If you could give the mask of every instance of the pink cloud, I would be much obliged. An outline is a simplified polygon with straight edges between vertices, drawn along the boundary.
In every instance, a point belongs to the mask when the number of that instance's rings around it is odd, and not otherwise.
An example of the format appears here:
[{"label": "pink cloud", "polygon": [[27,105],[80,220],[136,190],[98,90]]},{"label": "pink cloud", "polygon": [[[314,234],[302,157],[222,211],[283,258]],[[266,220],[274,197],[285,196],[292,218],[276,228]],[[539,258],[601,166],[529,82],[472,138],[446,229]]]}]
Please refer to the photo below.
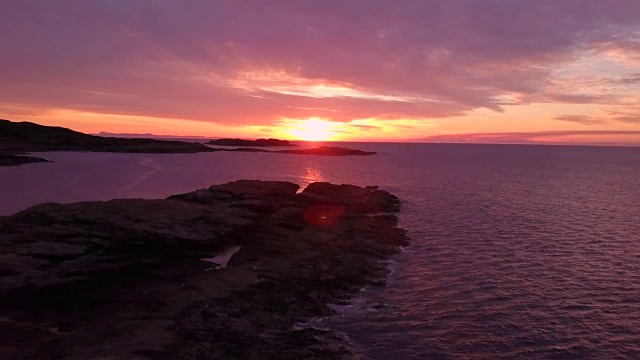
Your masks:
[{"label": "pink cloud", "polygon": [[[595,96],[554,93],[549,80],[551,71],[586,49],[619,49],[640,54],[636,34],[640,27],[640,7],[635,0],[590,1],[574,0],[520,0],[396,1],[276,1],[113,1],[36,0],[5,2],[0,5],[0,79],[0,102],[36,108],[57,107],[107,113],[179,118],[233,124],[265,124],[282,118],[319,116],[341,121],[362,118],[437,118],[458,116],[479,108],[503,111],[505,94],[516,94],[523,99],[540,99],[561,103],[595,103],[603,100]],[[343,84],[360,92],[379,96],[366,98],[338,96],[323,98],[235,88],[231,83],[245,71],[279,71],[310,82]],[[395,102],[392,97],[409,99]]]}]

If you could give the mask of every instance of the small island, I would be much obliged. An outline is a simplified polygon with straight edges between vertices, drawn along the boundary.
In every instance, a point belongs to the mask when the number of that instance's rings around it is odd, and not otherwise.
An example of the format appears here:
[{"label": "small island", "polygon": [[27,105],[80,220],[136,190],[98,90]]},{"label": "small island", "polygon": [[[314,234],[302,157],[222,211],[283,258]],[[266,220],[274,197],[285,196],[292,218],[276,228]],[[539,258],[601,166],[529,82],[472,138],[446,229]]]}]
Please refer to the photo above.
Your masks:
[{"label": "small island", "polygon": [[288,154],[309,155],[336,156],[355,156],[372,155],[377,154],[376,152],[364,151],[359,150],[340,147],[325,146],[321,146],[321,147],[305,149],[295,150],[285,150],[275,151],[278,153]]},{"label": "small island", "polygon": [[346,302],[364,286],[382,284],[387,273],[386,260],[409,242],[405,232],[397,226],[396,212],[401,208],[398,197],[374,187],[313,183],[300,192],[298,185],[287,182],[240,180],[158,200],[131,199],[65,204],[50,203],[38,205],[10,216],[0,218],[0,327],[3,331],[0,347],[12,350],[8,359],[274,359],[349,358],[352,351],[348,342],[335,332],[300,325],[311,318],[333,314],[329,304]]},{"label": "small island", "polygon": [[266,139],[262,139],[250,140],[235,138],[221,138],[223,139],[212,140],[206,143],[209,145],[226,146],[249,147],[278,147],[295,146],[299,146],[286,140],[281,140],[272,138]]}]

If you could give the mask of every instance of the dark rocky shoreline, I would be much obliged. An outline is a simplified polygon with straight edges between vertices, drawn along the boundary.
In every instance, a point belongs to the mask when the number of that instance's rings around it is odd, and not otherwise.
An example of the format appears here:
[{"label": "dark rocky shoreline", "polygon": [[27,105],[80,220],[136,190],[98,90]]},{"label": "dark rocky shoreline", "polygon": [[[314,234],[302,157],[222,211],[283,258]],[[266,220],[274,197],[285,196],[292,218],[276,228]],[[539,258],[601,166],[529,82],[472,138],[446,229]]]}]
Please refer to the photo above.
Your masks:
[{"label": "dark rocky shoreline", "polygon": [[[366,285],[383,283],[387,271],[383,261],[409,241],[392,213],[399,211],[399,199],[374,187],[314,183],[298,194],[298,185],[282,182],[239,181],[170,197],[165,200],[120,200],[66,204],[41,204],[11,216],[0,218],[0,305],[0,328],[6,336],[0,341],[0,354],[3,359],[329,359],[348,358],[351,353],[348,343],[332,332],[314,329],[299,329],[294,325],[312,317],[331,315],[329,304],[347,301],[357,290]],[[201,260],[232,246],[242,247],[223,270],[215,270],[215,265]]]}]

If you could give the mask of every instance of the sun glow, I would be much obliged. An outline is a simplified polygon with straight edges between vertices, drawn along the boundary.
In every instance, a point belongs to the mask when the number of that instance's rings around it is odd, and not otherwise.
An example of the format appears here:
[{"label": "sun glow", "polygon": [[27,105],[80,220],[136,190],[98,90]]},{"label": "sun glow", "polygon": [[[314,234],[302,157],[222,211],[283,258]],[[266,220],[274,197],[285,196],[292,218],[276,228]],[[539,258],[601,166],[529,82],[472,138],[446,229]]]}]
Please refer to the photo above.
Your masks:
[{"label": "sun glow", "polygon": [[302,140],[311,141],[321,141],[332,140],[337,135],[335,130],[336,126],[333,122],[317,118],[311,118],[306,120],[298,120],[290,125],[291,129],[288,131],[290,135]]}]

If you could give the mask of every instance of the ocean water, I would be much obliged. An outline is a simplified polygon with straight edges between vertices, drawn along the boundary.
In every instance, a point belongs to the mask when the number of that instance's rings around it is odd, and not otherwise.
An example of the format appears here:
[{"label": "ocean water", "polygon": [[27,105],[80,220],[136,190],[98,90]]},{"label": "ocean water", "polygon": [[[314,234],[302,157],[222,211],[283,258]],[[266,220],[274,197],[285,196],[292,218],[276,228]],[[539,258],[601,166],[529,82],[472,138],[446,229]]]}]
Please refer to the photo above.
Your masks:
[{"label": "ocean water", "polygon": [[344,332],[364,355],[374,359],[489,358],[627,359],[640,358],[640,148],[597,147],[359,143],[342,145],[360,149],[379,151],[380,155],[365,157],[330,157],[248,153],[151,154],[44,153],[40,154],[56,162],[0,169],[0,215],[6,215],[45,201],[65,202],[130,197],[157,198],[243,178],[292,181],[304,185],[316,181],[380,186],[402,198],[401,224],[408,229],[413,242],[393,259],[387,285],[364,289],[349,305],[337,307],[338,315],[313,321]]}]

